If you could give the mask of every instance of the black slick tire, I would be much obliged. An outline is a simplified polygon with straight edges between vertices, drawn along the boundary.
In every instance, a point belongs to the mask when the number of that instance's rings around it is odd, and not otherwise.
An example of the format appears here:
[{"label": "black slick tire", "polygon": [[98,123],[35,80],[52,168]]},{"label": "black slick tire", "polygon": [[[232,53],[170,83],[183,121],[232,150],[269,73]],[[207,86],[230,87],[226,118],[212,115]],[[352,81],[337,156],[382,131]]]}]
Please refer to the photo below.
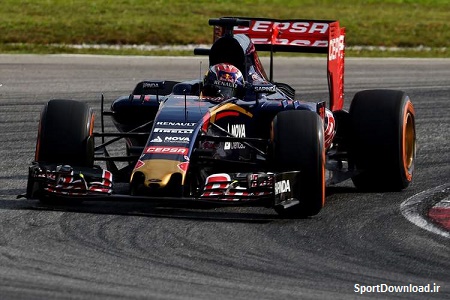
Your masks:
[{"label": "black slick tire", "polygon": [[275,207],[277,213],[284,217],[297,218],[312,216],[318,214],[325,202],[325,157],[324,146],[323,123],[319,116],[314,112],[310,111],[293,111],[284,111],[277,114],[273,121],[272,127],[273,155],[274,169],[278,172],[300,171],[300,193],[297,197],[300,203],[289,208]]},{"label": "black slick tire", "polygon": [[416,151],[415,112],[411,100],[404,92],[392,90],[367,90],[356,93],[349,109],[351,124],[352,138],[350,150],[350,157],[360,173],[352,178],[354,185],[359,189],[367,191],[398,191],[404,189],[411,183],[414,170]]},{"label": "black slick tire", "polygon": [[[94,159],[94,145],[93,130],[94,116],[93,112],[86,103],[70,100],[50,100],[45,106],[41,114],[37,139],[35,157],[35,161],[47,165],[69,165],[73,167],[93,167]],[[36,187],[36,184],[29,175],[27,187],[27,195],[33,195],[43,203],[51,205],[68,204],[79,204],[83,201],[76,199],[72,199],[62,202],[52,196],[47,196],[42,193],[41,189]],[[37,189],[37,193],[33,192]]]},{"label": "black slick tire", "polygon": [[46,105],[42,111],[36,148],[35,161],[51,164],[64,164],[73,166],[88,167],[93,167],[94,149],[94,142],[92,134],[93,128],[94,116],[92,111],[86,103],[70,100],[50,100]]}]

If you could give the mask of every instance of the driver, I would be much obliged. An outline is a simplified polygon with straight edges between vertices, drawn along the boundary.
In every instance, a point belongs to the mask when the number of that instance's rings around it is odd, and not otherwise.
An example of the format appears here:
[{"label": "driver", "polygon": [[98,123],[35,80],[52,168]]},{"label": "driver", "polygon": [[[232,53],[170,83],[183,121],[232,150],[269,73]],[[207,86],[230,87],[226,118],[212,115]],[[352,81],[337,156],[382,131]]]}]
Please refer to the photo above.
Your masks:
[{"label": "driver", "polygon": [[235,97],[242,98],[244,87],[244,79],[240,70],[231,64],[221,63],[211,66],[205,75],[203,82],[203,87],[201,93],[201,98],[207,100],[221,102],[221,101]]}]

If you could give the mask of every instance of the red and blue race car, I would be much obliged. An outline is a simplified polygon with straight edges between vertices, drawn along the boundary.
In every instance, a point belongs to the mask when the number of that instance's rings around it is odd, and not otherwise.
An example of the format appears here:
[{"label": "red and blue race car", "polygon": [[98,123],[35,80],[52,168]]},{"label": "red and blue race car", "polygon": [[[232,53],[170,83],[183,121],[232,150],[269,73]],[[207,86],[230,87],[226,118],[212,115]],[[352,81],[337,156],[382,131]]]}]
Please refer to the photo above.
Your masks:
[{"label": "red and blue race car", "polygon": [[[196,49],[195,53],[209,55],[209,69],[204,79],[189,79],[180,82],[162,79],[139,82],[130,95],[120,97],[113,102],[110,110],[105,110],[102,97],[99,130],[94,129],[94,112],[86,103],[72,100],[50,100],[43,109],[40,121],[34,162],[30,166],[26,197],[50,203],[64,202],[70,200],[104,200],[145,201],[161,206],[186,205],[211,207],[233,205],[273,207],[283,217],[302,217],[316,215],[325,204],[325,187],[351,178],[356,188],[368,191],[402,190],[408,186],[413,177],[415,154],[415,112],[411,101],[404,91],[388,90],[367,90],[356,93],[348,111],[343,109],[345,31],[337,21],[309,20],[279,20],[259,18],[238,18],[226,17],[208,21],[214,28],[214,41],[210,49]],[[296,99],[296,92],[289,84],[272,81],[273,52],[298,52],[323,53],[327,60],[329,98],[321,102],[307,102]],[[258,51],[270,51],[270,71],[268,76],[258,56]],[[108,147],[122,140],[126,156],[111,156]],[[104,132],[105,117],[111,117],[118,132]]]}]

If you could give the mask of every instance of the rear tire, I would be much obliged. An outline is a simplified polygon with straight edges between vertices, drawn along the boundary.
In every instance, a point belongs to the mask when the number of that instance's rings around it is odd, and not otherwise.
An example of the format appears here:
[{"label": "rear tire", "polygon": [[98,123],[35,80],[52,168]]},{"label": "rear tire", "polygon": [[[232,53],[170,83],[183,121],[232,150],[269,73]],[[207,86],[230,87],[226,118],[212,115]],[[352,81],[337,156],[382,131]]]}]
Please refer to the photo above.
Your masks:
[{"label": "rear tire", "polygon": [[414,169],[416,150],[415,117],[414,107],[408,96],[403,91],[385,90],[368,90],[359,92],[355,95],[350,107],[350,113],[352,136],[352,140],[350,152],[350,157],[354,162],[356,169],[361,172],[352,178],[354,184],[358,189],[374,191],[397,191],[406,188],[412,180]]},{"label": "rear tire", "polygon": [[300,194],[296,197],[301,203],[288,208],[276,207],[277,213],[284,217],[304,217],[317,215],[324,205],[325,199],[325,160],[323,127],[323,123],[319,116],[315,113],[310,111],[293,111],[284,111],[277,114],[273,121],[272,128],[273,154],[274,168],[277,172],[300,171]]},{"label": "rear tire", "polygon": [[86,103],[70,100],[50,100],[46,105],[42,111],[36,148],[35,161],[51,164],[65,164],[73,166],[88,167],[92,167],[94,159],[94,141],[92,132],[93,130],[94,116],[93,112]]}]

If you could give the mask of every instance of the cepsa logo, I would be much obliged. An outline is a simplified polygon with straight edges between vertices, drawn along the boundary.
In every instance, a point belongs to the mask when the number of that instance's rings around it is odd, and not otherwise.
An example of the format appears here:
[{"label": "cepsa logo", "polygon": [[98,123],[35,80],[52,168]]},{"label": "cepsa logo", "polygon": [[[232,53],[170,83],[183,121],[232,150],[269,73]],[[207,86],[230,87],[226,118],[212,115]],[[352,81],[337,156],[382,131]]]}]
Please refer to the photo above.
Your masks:
[{"label": "cepsa logo", "polygon": [[174,147],[156,146],[150,146],[145,149],[145,153],[148,154],[161,154],[180,155],[187,155],[188,151],[189,151],[188,148],[184,147]]},{"label": "cepsa logo", "polygon": [[[256,20],[251,23],[250,27],[243,27],[239,26],[234,28],[234,33],[241,33],[248,34],[255,44],[266,44],[270,42],[273,25],[278,26],[280,34],[276,41],[277,44],[284,45],[310,46],[317,47],[328,47],[327,35],[329,27],[329,23],[300,21],[296,22],[279,22],[268,20]],[[302,38],[299,38],[300,34]]]},{"label": "cepsa logo", "polygon": [[342,35],[338,37],[330,40],[329,54],[328,58],[330,61],[334,60],[338,58],[342,58],[343,57],[344,45],[344,35]]},{"label": "cepsa logo", "polygon": [[248,31],[257,32],[271,32],[273,25],[277,26],[281,32],[300,33],[305,33],[312,34],[316,33],[325,34],[327,33],[329,27],[329,23],[315,22],[304,22],[306,21],[298,22],[276,22],[268,20],[256,20],[248,27],[243,27],[239,26],[234,28],[234,33],[244,33]]}]

